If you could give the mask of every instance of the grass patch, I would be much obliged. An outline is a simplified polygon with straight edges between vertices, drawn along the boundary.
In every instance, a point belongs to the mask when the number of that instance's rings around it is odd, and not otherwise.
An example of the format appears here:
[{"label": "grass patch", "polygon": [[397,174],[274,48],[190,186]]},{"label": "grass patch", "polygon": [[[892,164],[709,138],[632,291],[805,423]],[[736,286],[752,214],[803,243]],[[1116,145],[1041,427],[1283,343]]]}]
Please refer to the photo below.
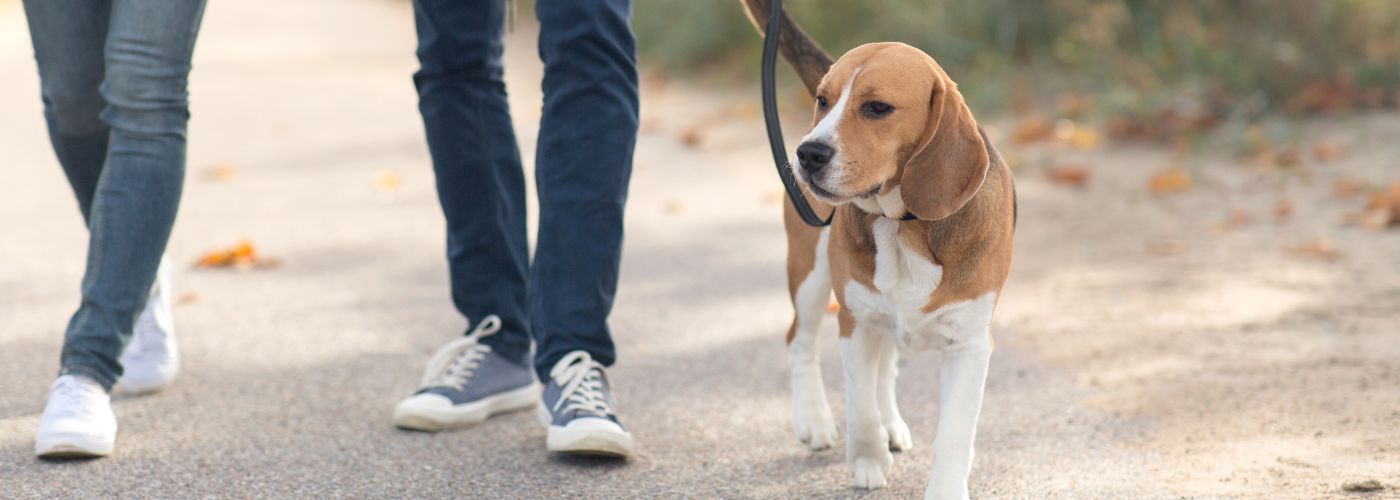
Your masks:
[{"label": "grass patch", "polygon": [[[1019,100],[1037,102],[1066,92],[1093,93],[1103,114],[1149,114],[1187,99],[1221,117],[1237,113],[1310,113],[1396,106],[1400,92],[1400,3],[1389,0],[1177,0],[883,0],[879,2],[838,2],[799,0],[784,3],[801,25],[835,55],[868,41],[898,40],[927,50],[966,87],[971,98],[983,105],[1016,107]],[[648,0],[634,3],[634,23],[644,61],[679,75],[722,72],[750,78],[756,71],[759,40],[737,1]]]}]

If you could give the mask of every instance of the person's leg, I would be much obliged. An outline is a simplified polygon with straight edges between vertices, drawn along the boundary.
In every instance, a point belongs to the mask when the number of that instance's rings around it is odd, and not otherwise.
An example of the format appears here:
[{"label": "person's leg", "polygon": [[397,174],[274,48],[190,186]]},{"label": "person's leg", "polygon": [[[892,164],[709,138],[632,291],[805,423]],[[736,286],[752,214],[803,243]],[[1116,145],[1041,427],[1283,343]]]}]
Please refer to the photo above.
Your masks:
[{"label": "person's leg", "polygon": [[93,197],[107,154],[109,129],[99,116],[106,104],[99,91],[105,72],[104,52],[111,5],[109,1],[73,0],[25,0],[24,5],[39,71],[44,111],[52,146],[75,194],[85,222],[89,217]]},{"label": "person's leg", "polygon": [[414,78],[434,169],[440,202],[447,222],[447,247],[453,303],[469,321],[479,323],[490,314],[501,319],[501,332],[481,340],[498,354],[524,365],[530,348],[529,321],[525,311],[527,250],[525,231],[525,202],[523,173],[506,97],[501,57],[505,6],[503,0],[413,0],[419,43],[417,54],[421,66]]},{"label": "person's leg", "polygon": [[531,407],[539,394],[526,358],[530,349],[529,321],[525,313],[527,248],[525,234],[524,178],[505,93],[502,62],[505,5],[503,0],[413,0],[419,43],[417,52],[421,67],[414,77],[436,177],[440,202],[447,222],[448,255],[453,302],[473,326],[466,336],[449,342],[434,355],[415,394],[401,401],[395,409],[394,424],[401,428],[436,431],[476,424],[494,415]]},{"label": "person's leg", "polygon": [[[75,194],[84,220],[89,218],[92,199],[105,159],[109,129],[98,117],[106,104],[98,90],[104,74],[104,48],[111,3],[73,0],[26,0],[24,4],[40,76],[44,111],[53,148]],[[106,391],[94,380],[61,375],[51,387],[48,401],[35,434],[35,453],[41,456],[101,456],[111,453],[115,438],[116,422]]]},{"label": "person's leg", "polygon": [[111,129],[105,164],[98,180],[89,217],[90,240],[80,308],[69,323],[62,360],[62,373],[90,377],[109,390],[122,371],[118,358],[131,335],[137,313],[144,308],[173,225],[184,179],[188,106],[187,82],[193,49],[204,8],[203,0],[113,0],[105,48],[105,76],[100,90],[108,105],[100,117]]},{"label": "person's leg", "polygon": [[607,322],[617,284],[623,231],[623,214],[638,123],[638,105],[635,45],[629,26],[630,4],[629,0],[539,0],[535,6],[541,24],[540,55],[545,64],[543,117],[537,151],[536,177],[541,208],[538,243],[531,276],[531,315],[537,346],[535,369],[545,383],[541,404],[549,418],[546,447],[552,452],[628,456],[633,446],[632,437],[620,424],[604,367],[617,360]]},{"label": "person's leg", "polygon": [[537,246],[530,282],[531,319],[536,341],[536,370],[541,380],[548,380],[551,368],[569,353],[580,349],[605,366],[617,359],[607,322],[617,284],[623,233],[623,215],[638,124],[638,96],[634,37],[630,29],[630,0],[538,0],[536,8],[540,24],[539,52],[545,64],[543,116],[537,150],[536,178],[541,209]]}]

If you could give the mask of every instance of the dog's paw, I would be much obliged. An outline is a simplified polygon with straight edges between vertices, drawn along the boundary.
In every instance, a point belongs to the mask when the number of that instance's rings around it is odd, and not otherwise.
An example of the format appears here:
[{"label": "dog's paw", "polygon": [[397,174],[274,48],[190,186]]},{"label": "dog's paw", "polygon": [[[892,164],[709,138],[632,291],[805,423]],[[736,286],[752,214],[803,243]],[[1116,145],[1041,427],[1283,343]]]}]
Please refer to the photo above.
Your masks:
[{"label": "dog's paw", "polygon": [[886,422],[883,426],[889,437],[889,441],[888,446],[891,451],[907,451],[912,449],[914,444],[910,430],[905,422],[901,419],[897,419],[890,422]]},{"label": "dog's paw", "polygon": [[853,459],[850,464],[853,476],[853,486],[857,488],[872,489],[884,488],[887,474],[892,467],[893,459],[892,455],[887,451],[882,450],[884,454],[871,457],[858,457]]},{"label": "dog's paw", "polygon": [[799,441],[805,444],[813,451],[828,449],[834,445],[837,436],[837,432],[833,416],[829,407],[824,404],[807,404],[797,406],[794,415],[794,425]]},{"label": "dog's paw", "polygon": [[849,431],[847,461],[853,475],[853,486],[858,488],[875,489],[885,487],[887,474],[892,468],[894,458],[888,448],[889,437],[881,425],[877,425],[852,427]]}]

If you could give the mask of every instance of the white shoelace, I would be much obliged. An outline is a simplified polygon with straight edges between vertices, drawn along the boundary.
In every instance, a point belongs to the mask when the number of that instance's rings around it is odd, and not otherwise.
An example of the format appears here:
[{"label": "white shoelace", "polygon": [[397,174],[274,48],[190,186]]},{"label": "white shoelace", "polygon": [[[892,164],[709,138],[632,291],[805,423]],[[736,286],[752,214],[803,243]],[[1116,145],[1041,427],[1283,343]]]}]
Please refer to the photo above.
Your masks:
[{"label": "white shoelace", "polygon": [[420,383],[420,389],[436,387],[443,387],[461,390],[470,379],[491,348],[478,342],[483,338],[498,332],[501,328],[501,319],[494,314],[482,319],[470,334],[450,342],[438,350],[430,360]]},{"label": "white shoelace", "polygon": [[612,413],[603,391],[603,366],[591,358],[586,351],[574,351],[566,356],[551,369],[550,377],[563,388],[559,400],[553,407],[554,412],[568,412],[575,411],[605,417]]}]

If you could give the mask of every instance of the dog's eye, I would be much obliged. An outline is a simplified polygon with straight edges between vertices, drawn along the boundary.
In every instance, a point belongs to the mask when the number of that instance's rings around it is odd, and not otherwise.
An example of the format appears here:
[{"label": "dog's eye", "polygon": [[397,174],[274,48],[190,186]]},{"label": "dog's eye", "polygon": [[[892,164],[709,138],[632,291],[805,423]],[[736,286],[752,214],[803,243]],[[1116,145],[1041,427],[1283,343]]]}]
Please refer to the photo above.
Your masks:
[{"label": "dog's eye", "polygon": [[872,101],[865,103],[862,107],[862,113],[867,116],[873,118],[881,118],[892,112],[894,108],[889,104],[879,101]]},{"label": "dog's eye", "polygon": [[828,105],[827,99],[823,96],[817,96],[816,101],[817,105],[820,110],[825,110]]}]

